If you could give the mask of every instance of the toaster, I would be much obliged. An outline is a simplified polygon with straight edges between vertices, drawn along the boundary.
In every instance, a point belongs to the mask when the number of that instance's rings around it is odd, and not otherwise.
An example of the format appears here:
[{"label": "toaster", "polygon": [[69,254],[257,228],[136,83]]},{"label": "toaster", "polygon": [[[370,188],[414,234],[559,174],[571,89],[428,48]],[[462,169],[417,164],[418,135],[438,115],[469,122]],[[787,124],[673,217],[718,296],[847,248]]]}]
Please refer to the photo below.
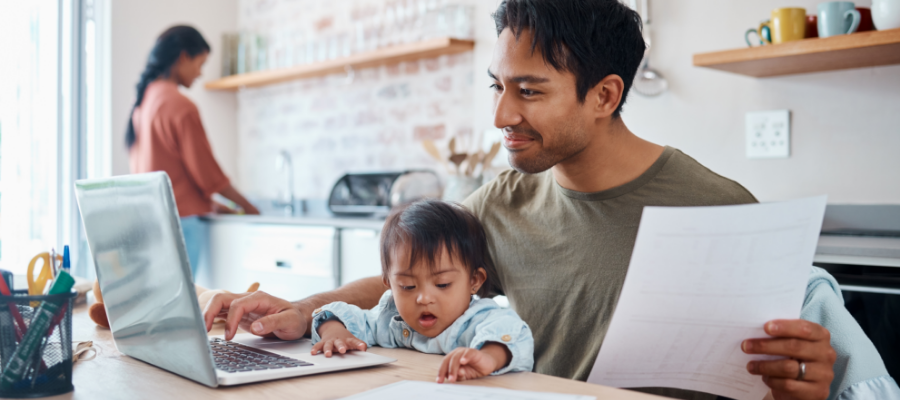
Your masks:
[{"label": "toaster", "polygon": [[388,214],[392,208],[420,199],[431,198],[441,198],[442,189],[438,175],[432,170],[408,170],[399,172],[363,173],[348,173],[341,177],[334,186],[329,197],[328,204],[329,210],[335,214],[361,215]]}]

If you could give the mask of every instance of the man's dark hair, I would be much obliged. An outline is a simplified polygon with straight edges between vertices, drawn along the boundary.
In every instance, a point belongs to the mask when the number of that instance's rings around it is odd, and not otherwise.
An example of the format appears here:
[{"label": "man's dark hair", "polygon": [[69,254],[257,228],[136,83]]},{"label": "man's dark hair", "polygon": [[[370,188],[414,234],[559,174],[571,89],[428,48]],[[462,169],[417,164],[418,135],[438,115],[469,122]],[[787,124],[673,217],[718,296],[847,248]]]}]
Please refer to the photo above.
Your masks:
[{"label": "man's dark hair", "polygon": [[646,48],[642,35],[641,17],[633,10],[615,0],[504,0],[493,15],[498,35],[505,29],[509,27],[518,40],[523,30],[528,30],[533,34],[532,51],[539,51],[547,62],[558,71],[568,71],[575,75],[578,100],[583,103],[589,90],[606,77],[613,74],[620,76],[625,83],[621,101],[613,115],[619,117]]},{"label": "man's dark hair", "polygon": [[451,260],[457,259],[465,265],[471,278],[482,267],[488,277],[477,293],[481,297],[490,297],[493,293],[492,287],[497,281],[496,270],[488,250],[485,231],[476,217],[460,205],[434,200],[422,200],[410,204],[392,212],[388,217],[381,235],[381,255],[384,280],[389,279],[392,257],[397,255],[396,251],[402,249],[409,252],[408,270],[422,261],[433,271],[437,268],[442,249],[446,249]]}]

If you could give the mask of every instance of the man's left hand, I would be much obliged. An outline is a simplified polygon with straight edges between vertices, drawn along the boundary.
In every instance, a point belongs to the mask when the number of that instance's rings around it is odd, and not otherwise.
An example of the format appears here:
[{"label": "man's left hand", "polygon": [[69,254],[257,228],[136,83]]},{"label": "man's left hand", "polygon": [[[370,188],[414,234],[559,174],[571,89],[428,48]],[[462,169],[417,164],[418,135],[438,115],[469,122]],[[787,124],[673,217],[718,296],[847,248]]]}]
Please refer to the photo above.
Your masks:
[{"label": "man's left hand", "polygon": [[[834,376],[833,368],[836,358],[836,353],[830,343],[830,332],[819,324],[803,320],[774,320],[765,324],[765,332],[774,337],[767,339],[749,339],[742,343],[742,350],[748,354],[763,354],[789,357],[785,359],[768,361],[750,361],[746,367],[751,374],[760,375],[771,391],[776,400],[799,399],[826,399],[829,394],[829,388]],[[805,364],[805,374],[800,381],[800,362]]]}]

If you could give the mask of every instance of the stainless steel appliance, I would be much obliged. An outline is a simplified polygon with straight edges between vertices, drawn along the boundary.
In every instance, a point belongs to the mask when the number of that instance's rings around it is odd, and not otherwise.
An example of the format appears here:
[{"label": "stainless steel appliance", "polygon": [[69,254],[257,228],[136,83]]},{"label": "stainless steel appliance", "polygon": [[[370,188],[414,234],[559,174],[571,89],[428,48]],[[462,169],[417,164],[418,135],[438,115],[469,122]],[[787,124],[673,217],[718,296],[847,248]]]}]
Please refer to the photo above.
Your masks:
[{"label": "stainless steel appliance", "polygon": [[815,257],[814,264],[827,270],[836,278],[843,294],[845,306],[859,323],[879,351],[891,376],[900,380],[900,323],[900,267],[900,205],[828,205]]},{"label": "stainless steel appliance", "polygon": [[387,214],[394,207],[424,198],[440,198],[442,193],[440,181],[436,173],[428,170],[411,170],[400,172],[368,173],[354,173],[346,174],[337,181],[330,194],[328,204],[330,210],[336,214]]}]

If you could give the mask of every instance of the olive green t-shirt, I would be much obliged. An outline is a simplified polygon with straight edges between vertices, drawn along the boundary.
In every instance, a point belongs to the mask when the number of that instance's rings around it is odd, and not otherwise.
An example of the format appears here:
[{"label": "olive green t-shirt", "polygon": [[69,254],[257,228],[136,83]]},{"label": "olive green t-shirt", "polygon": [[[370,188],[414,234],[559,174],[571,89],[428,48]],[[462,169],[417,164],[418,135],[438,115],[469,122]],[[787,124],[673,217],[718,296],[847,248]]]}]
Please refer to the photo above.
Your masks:
[{"label": "olive green t-shirt", "polygon": [[[700,206],[741,204],[757,202],[754,196],[739,184],[714,173],[677,149],[666,147],[659,159],[637,179],[618,187],[595,193],[583,193],[565,189],[558,185],[550,171],[532,175],[511,171],[506,171],[471,195],[463,204],[477,216],[485,227],[490,249],[499,277],[495,289],[509,298],[511,306],[531,328],[534,336],[534,372],[583,381],[587,379],[605,336],[622,287],[632,252],[643,208],[647,206]],[[659,394],[695,398],[687,392],[652,390]]]}]

